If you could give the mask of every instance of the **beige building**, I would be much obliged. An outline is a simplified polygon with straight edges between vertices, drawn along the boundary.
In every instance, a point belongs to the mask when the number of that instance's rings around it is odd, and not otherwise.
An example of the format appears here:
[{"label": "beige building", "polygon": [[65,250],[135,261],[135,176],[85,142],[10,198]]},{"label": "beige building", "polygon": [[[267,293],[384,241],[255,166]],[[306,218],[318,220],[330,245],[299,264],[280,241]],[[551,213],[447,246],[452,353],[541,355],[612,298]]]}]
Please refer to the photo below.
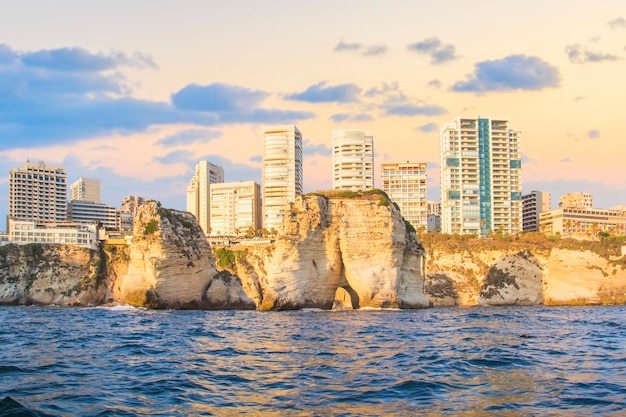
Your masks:
[{"label": "beige building", "polygon": [[9,203],[8,218],[18,220],[31,220],[40,222],[58,222],[66,220],[67,204],[67,193],[66,172],[64,167],[60,166],[47,165],[42,161],[37,162],[28,162],[10,170],[9,179]]},{"label": "beige building", "polygon": [[577,208],[584,209],[589,209],[593,208],[593,198],[592,194],[580,192],[570,193],[563,196],[559,199],[559,207]]},{"label": "beige building", "polygon": [[90,201],[94,203],[100,203],[101,195],[101,187],[100,180],[81,177],[70,186],[70,200],[85,201]]},{"label": "beige building", "polygon": [[210,214],[211,236],[222,235],[232,236],[239,235],[245,235],[250,228],[254,231],[261,228],[261,207],[260,186],[255,181],[242,182],[218,183],[210,185],[210,197],[211,205]]},{"label": "beige building", "polygon": [[556,209],[546,212],[540,214],[540,231],[548,235],[554,235],[559,234],[564,237],[570,237],[582,239],[592,238],[596,238],[600,232],[606,232],[612,235],[626,235],[626,212],[619,210],[611,210],[588,208],[565,207],[561,206]]},{"label": "beige building", "polygon": [[371,132],[362,130],[335,130],[332,132],[333,164],[333,189],[354,191],[365,190],[370,190],[374,188],[374,155],[373,136]]},{"label": "beige building", "polygon": [[503,119],[458,117],[455,121],[446,124],[440,131],[441,219],[441,228],[443,233],[474,234],[485,236],[490,232],[500,232],[506,234],[514,234],[522,230],[522,204],[520,132],[512,128],[508,120]]},{"label": "beige building", "polygon": [[386,192],[390,199],[398,205],[404,218],[417,230],[422,229],[426,229],[428,224],[427,191],[426,186],[427,174],[426,176],[427,163],[392,163],[382,164],[381,168],[382,180],[382,189]]},{"label": "beige building", "polygon": [[548,192],[532,191],[530,193],[523,196],[523,206],[522,210],[523,222],[523,232],[539,231],[539,225],[540,213],[551,210],[551,197]]},{"label": "beige building", "polygon": [[94,224],[83,224],[66,222],[52,223],[40,223],[35,221],[31,221],[10,219],[8,228],[9,236],[9,242],[18,244],[39,243],[50,243],[67,244],[83,246],[92,249],[96,249],[99,243],[97,226]]},{"label": "beige building", "polygon": [[224,182],[224,169],[207,161],[201,161],[196,165],[194,177],[190,181],[187,191],[187,211],[193,214],[196,218],[205,235],[209,235],[211,231],[210,220],[210,184]]},{"label": "beige building", "polygon": [[295,201],[296,196],[303,194],[303,163],[302,134],[295,125],[270,127],[264,130],[263,138],[262,173],[263,213],[262,217],[263,227],[269,231],[278,229],[282,223],[285,210],[288,204]]}]

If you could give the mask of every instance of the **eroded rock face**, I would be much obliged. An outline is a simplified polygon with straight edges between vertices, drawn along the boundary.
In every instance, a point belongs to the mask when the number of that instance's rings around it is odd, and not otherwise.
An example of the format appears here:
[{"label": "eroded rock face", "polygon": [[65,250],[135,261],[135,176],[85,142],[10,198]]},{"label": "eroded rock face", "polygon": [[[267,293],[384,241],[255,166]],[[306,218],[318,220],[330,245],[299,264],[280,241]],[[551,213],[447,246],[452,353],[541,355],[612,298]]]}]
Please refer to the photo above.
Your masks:
[{"label": "eroded rock face", "polygon": [[[228,280],[228,285],[238,287],[233,289],[227,288],[226,299],[222,300],[215,297],[214,290],[208,292],[212,297],[207,299],[207,290],[217,272],[209,244],[206,239],[196,220],[190,213],[162,208],[155,202],[148,202],[141,206],[135,219],[132,242],[129,251],[128,270],[117,282],[115,288],[115,299],[122,303],[153,308],[178,308],[189,309],[218,308],[211,303],[215,302],[222,306],[227,305],[238,306],[233,294],[242,293],[241,284],[238,280]],[[241,305],[246,305],[246,300],[241,299]],[[215,288],[226,281],[221,280],[221,284],[217,284]]]},{"label": "eroded rock face", "polygon": [[361,199],[329,198],[318,196],[303,196],[297,198],[287,213],[278,237],[270,260],[265,264],[267,281],[263,291],[262,309],[332,308],[338,288],[344,288],[351,297],[351,304],[360,307],[422,308],[430,305],[423,295],[422,257],[423,251],[414,234],[407,232],[405,224],[398,210],[392,205],[381,203],[381,198]]}]

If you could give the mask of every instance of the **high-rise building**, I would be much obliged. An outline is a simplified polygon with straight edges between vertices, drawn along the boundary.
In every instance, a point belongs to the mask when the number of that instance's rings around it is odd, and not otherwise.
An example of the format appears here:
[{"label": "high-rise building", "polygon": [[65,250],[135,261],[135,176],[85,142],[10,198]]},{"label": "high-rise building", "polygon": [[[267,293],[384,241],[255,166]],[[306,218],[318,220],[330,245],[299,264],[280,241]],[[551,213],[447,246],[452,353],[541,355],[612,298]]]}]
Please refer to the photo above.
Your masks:
[{"label": "high-rise building", "polygon": [[137,210],[144,202],[144,198],[139,196],[126,196],[121,202],[121,210],[128,213],[132,214],[133,218],[136,214]]},{"label": "high-rise building", "polygon": [[390,199],[398,205],[404,219],[410,223],[416,229],[427,229],[427,193],[426,182],[427,176],[426,171],[427,167],[427,163],[390,163],[382,164],[381,168],[382,178],[382,189],[386,192]]},{"label": "high-rise building", "polygon": [[475,234],[486,236],[489,231],[507,234],[518,233],[522,227],[522,206],[520,132],[511,128],[508,120],[485,118],[458,118],[454,121],[446,124],[440,131],[441,182],[441,225],[443,233]]},{"label": "high-rise building", "polygon": [[434,201],[427,201],[427,232],[441,232],[441,203]]},{"label": "high-rise building", "polygon": [[245,234],[251,227],[253,231],[261,228],[261,208],[260,185],[253,181],[241,182],[218,183],[210,185],[210,198],[211,206],[210,213],[211,235],[225,235],[232,236]]},{"label": "high-rise building", "polygon": [[18,220],[33,220],[41,223],[66,221],[67,193],[66,172],[64,167],[60,166],[47,165],[42,161],[38,162],[28,162],[10,170],[9,179],[9,205],[8,218]]},{"label": "high-rise building", "polygon": [[224,183],[224,169],[207,161],[201,161],[196,165],[194,177],[190,181],[187,191],[187,211],[193,214],[196,218],[205,235],[209,235],[211,231],[210,222],[210,192],[209,185],[213,183]]},{"label": "high-rise building", "polygon": [[295,201],[296,196],[303,194],[303,167],[302,134],[294,124],[287,126],[279,126],[265,129],[263,138],[262,177],[263,201],[263,227],[269,231],[278,229],[282,222],[285,209],[288,203]]},{"label": "high-rise building", "polygon": [[549,192],[531,191],[530,193],[523,196],[523,207],[522,211],[523,215],[523,232],[539,231],[540,213],[551,210],[551,197]]},{"label": "high-rise building", "polygon": [[559,198],[559,207],[571,208],[586,209],[593,209],[593,196],[589,193],[577,192],[567,194]]},{"label": "high-rise building", "polygon": [[362,190],[371,190],[374,186],[374,163],[373,136],[371,132],[362,130],[335,130],[332,132],[333,164],[333,189],[357,191]]},{"label": "high-rise building", "polygon": [[81,177],[70,186],[70,200],[90,201],[94,203],[100,203],[100,180]]}]

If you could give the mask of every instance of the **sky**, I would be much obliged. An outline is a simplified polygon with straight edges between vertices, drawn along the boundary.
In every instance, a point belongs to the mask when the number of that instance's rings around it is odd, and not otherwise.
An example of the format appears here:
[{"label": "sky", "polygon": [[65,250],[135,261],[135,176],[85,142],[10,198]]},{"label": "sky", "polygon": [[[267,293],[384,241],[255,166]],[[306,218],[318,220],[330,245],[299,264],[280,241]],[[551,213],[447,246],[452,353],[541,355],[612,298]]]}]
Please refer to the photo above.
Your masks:
[{"label": "sky", "polygon": [[334,129],[361,129],[373,132],[376,173],[384,162],[428,162],[428,199],[439,201],[439,128],[458,116],[503,118],[522,133],[523,191],[550,191],[554,208],[563,194],[580,191],[593,193],[595,207],[608,208],[626,204],[626,10],[623,0],[430,1],[406,0],[229,1],[191,0],[180,2],[159,0],[107,1],[0,1],[0,173],[0,217],[8,212],[8,172],[28,160],[66,166],[69,184],[82,176],[101,180],[102,202],[118,207],[127,194],[160,200],[167,207],[185,210],[186,189],[197,162],[205,159],[224,168],[226,181],[261,181],[262,131],[270,125],[296,124],[304,137],[304,192],[331,189],[331,134]]}]

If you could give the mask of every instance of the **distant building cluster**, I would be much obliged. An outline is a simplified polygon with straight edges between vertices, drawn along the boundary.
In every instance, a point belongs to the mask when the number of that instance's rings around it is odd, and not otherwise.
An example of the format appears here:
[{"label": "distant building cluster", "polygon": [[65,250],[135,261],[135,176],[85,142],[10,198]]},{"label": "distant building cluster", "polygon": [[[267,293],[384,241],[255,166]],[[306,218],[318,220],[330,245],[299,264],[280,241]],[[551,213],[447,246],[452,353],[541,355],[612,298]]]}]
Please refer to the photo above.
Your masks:
[{"label": "distant building cluster", "polygon": [[[440,201],[427,201],[427,162],[401,161],[380,164],[381,187],[400,210],[404,218],[418,231],[487,236],[492,233],[509,234],[534,232],[578,238],[593,238],[610,235],[626,235],[626,205],[605,209],[594,208],[592,194],[580,192],[567,194],[559,198],[559,207],[551,210],[551,195],[537,190],[522,195],[521,132],[504,119],[459,116],[440,129]],[[278,230],[289,204],[303,193],[303,141],[301,131],[294,125],[267,127],[262,136],[262,184],[251,181],[225,182],[225,169],[208,161],[199,161],[187,188],[187,210],[194,215],[208,238],[265,236]],[[48,165],[41,161],[25,163],[9,172],[9,210],[7,219],[8,241],[20,243],[41,242],[74,244],[95,247],[103,236],[130,234],[137,209],[144,201],[142,197],[126,196],[118,209],[100,201],[100,180],[81,177],[70,186],[67,201],[67,175],[64,167]],[[374,135],[370,131],[354,129],[332,130],[332,182],[334,191],[360,192],[373,189],[375,176],[374,151]]]}]

